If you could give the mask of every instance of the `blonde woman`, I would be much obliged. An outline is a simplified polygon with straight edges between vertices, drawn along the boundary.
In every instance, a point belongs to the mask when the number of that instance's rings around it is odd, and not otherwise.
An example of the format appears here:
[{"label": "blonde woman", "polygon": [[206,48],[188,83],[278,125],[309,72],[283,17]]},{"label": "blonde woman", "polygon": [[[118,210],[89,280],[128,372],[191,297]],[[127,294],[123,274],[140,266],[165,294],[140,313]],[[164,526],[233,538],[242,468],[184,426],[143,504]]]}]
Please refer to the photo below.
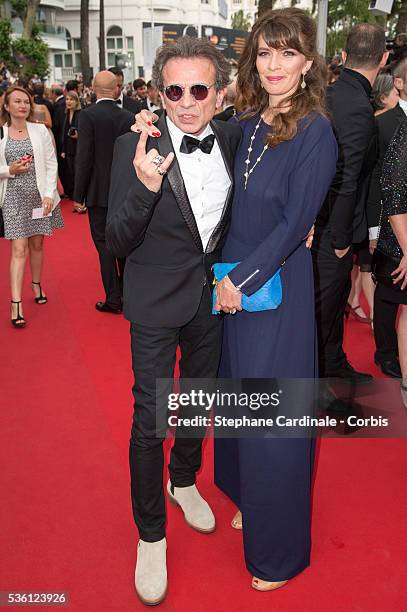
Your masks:
[{"label": "blonde woman", "polygon": [[14,327],[21,328],[26,325],[22,305],[22,290],[25,264],[28,254],[32,275],[32,289],[36,304],[47,304],[47,297],[41,287],[41,278],[43,263],[43,243],[44,235],[51,235],[54,229],[63,227],[63,219],[58,205],[59,197],[56,189],[57,181],[57,163],[54,147],[46,125],[31,122],[34,108],[32,99],[28,91],[20,87],[11,87],[6,93],[1,117],[5,122],[3,129],[3,137],[0,142],[0,205],[3,213],[5,238],[11,240],[10,280],[11,284],[11,321]]}]

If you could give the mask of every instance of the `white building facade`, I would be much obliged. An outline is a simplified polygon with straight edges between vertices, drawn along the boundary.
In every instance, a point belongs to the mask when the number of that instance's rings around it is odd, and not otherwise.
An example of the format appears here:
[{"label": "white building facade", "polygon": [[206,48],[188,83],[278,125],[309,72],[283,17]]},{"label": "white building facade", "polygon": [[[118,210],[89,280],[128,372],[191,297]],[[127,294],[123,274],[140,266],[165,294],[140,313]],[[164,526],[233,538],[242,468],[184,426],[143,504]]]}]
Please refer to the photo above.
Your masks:
[{"label": "white building facade", "polygon": [[[164,36],[175,37],[189,32],[188,27],[195,29],[197,33],[211,35],[210,27],[203,30],[203,26],[230,28],[232,14],[242,9],[253,24],[257,14],[258,0],[105,0],[106,67],[118,65],[122,68],[127,83],[140,76],[150,77],[149,65],[151,58],[151,49],[146,49],[146,42],[143,46],[143,32],[147,27],[164,25]],[[56,11],[56,26],[66,30],[66,49],[55,49],[50,55],[51,81],[64,82],[81,72],[80,51],[80,0],[45,0],[47,4],[52,4],[58,7]],[[90,64],[94,74],[99,70],[99,0],[89,0],[89,30]],[[310,10],[313,0],[299,0],[296,6]],[[291,6],[291,0],[276,0],[275,7]],[[165,24],[180,26],[177,28],[165,27]]]},{"label": "white building facade", "polygon": [[[229,14],[228,27],[230,27],[233,14],[241,10],[243,11],[245,17],[247,17],[250,21],[252,25],[257,18],[258,4],[258,0],[228,0],[229,10]],[[312,0],[297,0],[295,4],[295,8],[300,8],[311,12],[312,8]],[[287,8],[293,5],[292,0],[276,0],[274,4],[273,8]]]},{"label": "white building facade", "polygon": [[[191,26],[199,30],[199,26],[204,24],[223,27],[228,27],[228,0],[105,0],[106,67],[114,66],[119,58],[126,56],[126,64],[123,68],[126,83],[140,76],[150,77],[144,71],[143,29],[147,26],[166,24],[182,24]],[[54,54],[52,65],[52,73],[56,81],[65,81],[81,72],[80,59],[80,0],[65,0],[65,7],[57,12],[57,23],[67,30],[68,51]],[[89,28],[90,64],[95,74],[99,69],[99,0],[89,0]]]}]

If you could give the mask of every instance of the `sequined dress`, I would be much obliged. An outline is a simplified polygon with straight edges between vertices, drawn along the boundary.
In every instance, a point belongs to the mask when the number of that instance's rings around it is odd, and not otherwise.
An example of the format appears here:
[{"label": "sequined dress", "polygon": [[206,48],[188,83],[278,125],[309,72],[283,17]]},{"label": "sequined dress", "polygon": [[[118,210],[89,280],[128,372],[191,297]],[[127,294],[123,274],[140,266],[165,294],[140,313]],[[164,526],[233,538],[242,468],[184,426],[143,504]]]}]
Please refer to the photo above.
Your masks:
[{"label": "sequined dress", "polygon": [[[405,119],[393,137],[387,150],[383,166],[381,179],[382,207],[379,238],[377,248],[381,251],[394,257],[401,258],[403,254],[389,221],[389,216],[407,214],[407,119]],[[376,288],[376,299],[392,303],[407,305],[407,290],[399,291],[379,283]]]},{"label": "sequined dress", "polygon": [[381,227],[378,242],[378,248],[383,252],[392,256],[400,258],[403,256],[402,251],[389,221],[390,216],[403,214],[407,214],[407,117],[401,124],[398,130],[394,136],[387,150],[383,166],[381,180],[382,202]]},{"label": "sequined dress", "polygon": [[[2,209],[4,221],[6,239],[14,239],[25,238],[35,235],[52,235],[54,229],[63,228],[64,224],[59,205],[54,209],[51,217],[32,219],[32,212],[34,208],[42,207],[42,200],[37,187],[35,171],[35,159],[33,158],[30,169],[27,173],[18,175],[8,180],[6,193]],[[33,149],[30,139],[18,140],[9,137],[6,144],[5,153],[6,160],[9,165],[26,154],[33,155]]]}]

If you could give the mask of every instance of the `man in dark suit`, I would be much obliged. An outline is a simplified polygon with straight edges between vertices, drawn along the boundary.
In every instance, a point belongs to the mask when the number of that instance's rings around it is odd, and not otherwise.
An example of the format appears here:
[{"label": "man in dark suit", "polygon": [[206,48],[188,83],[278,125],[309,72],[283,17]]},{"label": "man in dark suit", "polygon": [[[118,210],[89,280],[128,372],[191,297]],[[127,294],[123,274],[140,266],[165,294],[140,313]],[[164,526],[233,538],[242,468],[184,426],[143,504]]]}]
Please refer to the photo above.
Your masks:
[{"label": "man in dark suit", "polygon": [[59,174],[62,174],[61,170],[63,163],[61,156],[62,147],[63,129],[66,113],[66,106],[64,93],[62,87],[58,85],[53,85],[51,88],[51,100],[53,101],[52,122],[52,130],[54,137],[56,146]]},{"label": "man in dark suit", "polygon": [[[240,128],[235,125],[211,121],[216,109],[220,107],[231,69],[220,52],[208,42],[193,38],[184,37],[159,49],[153,70],[165,112],[160,116],[157,128],[162,135],[157,141],[131,133],[117,140],[114,154],[107,226],[107,241],[112,252],[117,256],[126,257],[124,292],[124,313],[131,323],[132,358],[135,381],[133,392],[135,403],[130,449],[131,492],[134,518],[140,534],[135,580],[136,591],[144,603],[157,604],[164,598],[167,586],[165,523],[165,500],[163,482],[163,445],[168,397],[171,391],[178,344],[181,351],[180,378],[215,378],[220,357],[222,317],[211,315],[212,264],[220,259],[220,252],[228,225],[233,188],[233,157],[240,141]],[[208,533],[215,529],[215,517],[195,486],[196,474],[201,464],[202,428],[187,438],[178,426],[169,466],[168,497],[183,510],[187,523],[197,531]],[[167,379],[157,395],[156,378]]]},{"label": "man in dark suit", "polygon": [[236,95],[236,80],[231,83],[227,86],[227,91],[224,102],[224,107],[222,111],[215,116],[215,120],[229,121],[236,113],[235,107]]},{"label": "man in dark suit", "polygon": [[[376,246],[381,214],[381,202],[382,198],[380,180],[385,154],[392,138],[400,124],[405,119],[406,114],[403,110],[401,104],[405,105],[407,111],[407,57],[393,68],[394,83],[400,94],[400,103],[395,107],[376,117],[376,146],[377,156],[375,166],[372,174],[367,203],[367,212],[371,252]],[[387,376],[401,378],[400,366],[398,362],[398,346],[396,330],[396,324],[398,305],[382,298],[382,289],[380,285],[376,288],[374,299],[374,331],[376,347],[375,362]]]},{"label": "man in dark suit", "polygon": [[128,96],[123,94],[124,75],[123,71],[117,67],[109,68],[109,72],[115,75],[117,82],[117,88],[115,96],[115,100],[117,105],[121,108],[130,112],[134,114],[134,115],[140,112],[140,107],[139,102],[135,100]]},{"label": "man in dark suit", "polygon": [[96,310],[120,315],[122,308],[122,293],[120,275],[116,258],[107,250],[105,235],[112,158],[115,139],[129,131],[135,116],[125,110],[120,109],[115,102],[115,97],[117,86],[115,75],[108,71],[101,71],[96,75],[93,86],[97,99],[97,103],[81,111],[78,124],[78,141],[76,163],[74,197],[74,205],[80,211],[86,203],[92,237],[99,255],[101,275],[105,291],[105,300],[96,302]]},{"label": "man in dark suit", "polygon": [[382,28],[374,24],[359,24],[350,31],[343,54],[344,67],[338,80],[328,88],[328,105],[339,146],[339,154],[336,173],[326,200],[316,221],[314,240],[312,250],[314,263],[316,312],[319,346],[320,376],[344,378],[357,382],[367,382],[371,380],[371,375],[358,372],[351,366],[343,350],[344,314],[351,286],[352,254],[352,243],[362,242],[367,236],[367,226],[364,200],[359,195],[363,184],[371,169],[367,153],[375,129],[373,109],[370,100],[371,87],[381,67],[385,65],[388,54],[385,48],[385,34]]}]

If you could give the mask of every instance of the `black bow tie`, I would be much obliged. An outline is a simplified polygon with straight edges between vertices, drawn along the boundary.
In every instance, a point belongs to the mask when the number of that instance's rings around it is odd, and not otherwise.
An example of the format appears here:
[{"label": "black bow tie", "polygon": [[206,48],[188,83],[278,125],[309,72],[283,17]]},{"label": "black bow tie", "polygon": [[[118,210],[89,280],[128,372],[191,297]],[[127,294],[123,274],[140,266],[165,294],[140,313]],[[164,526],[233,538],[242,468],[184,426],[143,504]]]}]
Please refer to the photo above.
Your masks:
[{"label": "black bow tie", "polygon": [[180,152],[188,154],[193,152],[199,148],[203,153],[210,154],[213,147],[215,138],[214,133],[201,140],[185,135],[182,140],[180,148]]}]

